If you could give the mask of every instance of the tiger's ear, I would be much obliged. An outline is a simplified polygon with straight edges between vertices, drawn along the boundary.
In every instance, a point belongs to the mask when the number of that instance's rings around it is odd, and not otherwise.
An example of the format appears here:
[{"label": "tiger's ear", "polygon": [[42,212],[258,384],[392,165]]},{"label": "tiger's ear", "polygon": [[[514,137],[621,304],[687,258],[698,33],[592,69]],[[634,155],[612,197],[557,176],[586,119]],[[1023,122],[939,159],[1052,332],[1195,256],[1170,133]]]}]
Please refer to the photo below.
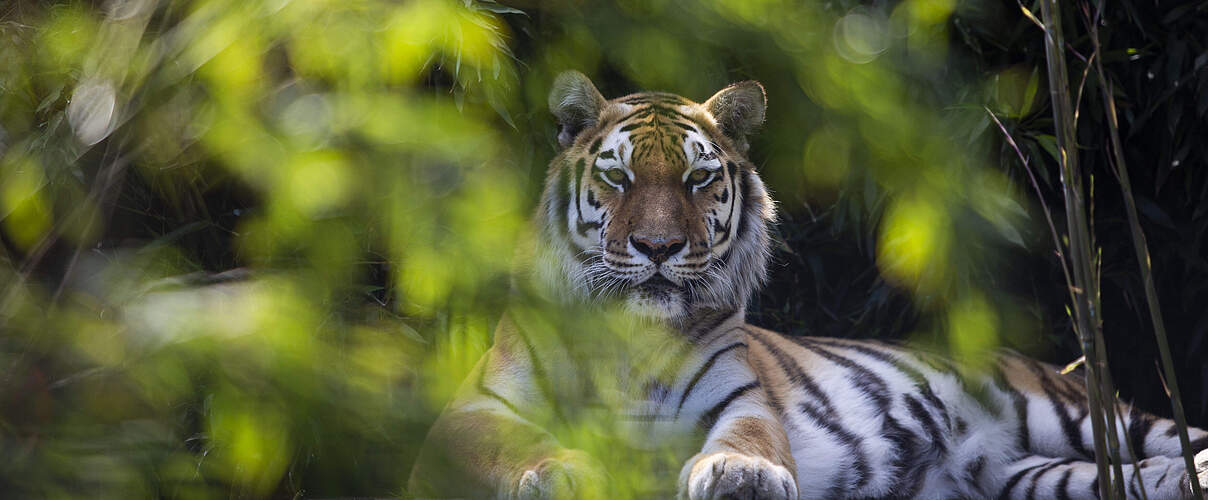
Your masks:
[{"label": "tiger's ear", "polygon": [[752,133],[764,122],[767,102],[763,86],[756,81],[751,80],[733,84],[719,91],[703,104],[716,121],[722,132],[732,140],[741,153],[745,153],[748,147],[747,136]]},{"label": "tiger's ear", "polygon": [[549,109],[559,123],[558,143],[564,148],[571,145],[579,133],[596,123],[606,103],[604,98],[589,79],[583,74],[577,71],[565,71],[556,77],[548,99]]}]

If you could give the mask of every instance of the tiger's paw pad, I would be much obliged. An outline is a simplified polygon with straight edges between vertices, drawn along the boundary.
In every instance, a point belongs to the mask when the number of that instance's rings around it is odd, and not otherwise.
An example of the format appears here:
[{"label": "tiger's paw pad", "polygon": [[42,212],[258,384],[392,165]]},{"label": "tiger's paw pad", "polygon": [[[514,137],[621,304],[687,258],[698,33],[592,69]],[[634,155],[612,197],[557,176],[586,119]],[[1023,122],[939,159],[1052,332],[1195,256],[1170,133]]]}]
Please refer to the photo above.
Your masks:
[{"label": "tiger's paw pad", "polygon": [[784,467],[773,463],[763,458],[734,453],[719,453],[700,455],[688,463],[681,474],[680,489],[680,497],[693,500],[732,499],[787,500],[798,498],[798,491],[792,473]]},{"label": "tiger's paw pad", "polygon": [[601,492],[606,484],[606,475],[596,461],[585,453],[577,450],[564,450],[554,457],[546,458],[522,473],[517,484],[516,493],[513,498],[520,500],[573,499],[604,499]]}]

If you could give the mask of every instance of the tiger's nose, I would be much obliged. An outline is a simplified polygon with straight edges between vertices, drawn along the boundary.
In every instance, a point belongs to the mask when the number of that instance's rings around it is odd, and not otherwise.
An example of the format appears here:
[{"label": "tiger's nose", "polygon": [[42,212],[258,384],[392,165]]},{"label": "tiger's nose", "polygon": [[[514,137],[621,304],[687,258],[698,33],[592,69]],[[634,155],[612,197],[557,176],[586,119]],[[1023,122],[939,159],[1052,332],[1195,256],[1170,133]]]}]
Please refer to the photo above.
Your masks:
[{"label": "tiger's nose", "polygon": [[684,248],[685,242],[683,237],[673,237],[669,238],[659,237],[651,237],[631,235],[630,242],[637,251],[645,255],[652,261],[657,264],[661,264]]}]

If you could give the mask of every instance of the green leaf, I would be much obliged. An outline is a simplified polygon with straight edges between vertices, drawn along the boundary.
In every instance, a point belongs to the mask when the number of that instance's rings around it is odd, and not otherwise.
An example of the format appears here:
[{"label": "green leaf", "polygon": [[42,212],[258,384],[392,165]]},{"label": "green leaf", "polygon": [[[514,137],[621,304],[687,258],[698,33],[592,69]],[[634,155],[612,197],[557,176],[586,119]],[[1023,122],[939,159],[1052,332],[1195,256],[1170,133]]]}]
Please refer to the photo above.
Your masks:
[{"label": "green leaf", "polygon": [[527,13],[519,9],[499,4],[496,2],[489,0],[484,0],[477,3],[475,7],[482,10],[486,10],[498,14],[517,14],[527,16]]},{"label": "green leaf", "polygon": [[1000,235],[1009,242],[1014,244],[1022,248],[1027,248],[1019,231],[1008,221],[1004,218],[1000,218],[997,220],[991,220]]},{"label": "green leaf", "polygon": [[1033,68],[1033,69],[1026,88],[1024,98],[1020,112],[1021,117],[1029,115],[1034,106],[1035,98],[1039,88],[1040,79],[1039,66]]},{"label": "green leaf", "polygon": [[1036,135],[1034,138],[1044,151],[1056,162],[1060,165],[1060,153],[1056,142],[1056,138],[1052,135],[1041,134],[1043,135]]},{"label": "green leaf", "polygon": [[58,101],[64,86],[62,85],[57,85],[54,89],[47,97],[40,102],[35,111],[36,112],[42,112]]}]

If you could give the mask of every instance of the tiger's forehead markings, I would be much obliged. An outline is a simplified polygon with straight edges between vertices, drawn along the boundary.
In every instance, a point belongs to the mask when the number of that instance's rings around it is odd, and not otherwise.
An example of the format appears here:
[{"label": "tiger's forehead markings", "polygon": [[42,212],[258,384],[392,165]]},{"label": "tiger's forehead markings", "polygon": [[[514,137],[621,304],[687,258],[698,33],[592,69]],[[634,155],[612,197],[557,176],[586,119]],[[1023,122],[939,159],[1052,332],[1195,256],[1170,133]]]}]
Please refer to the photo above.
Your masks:
[{"label": "tiger's forehead markings", "polygon": [[682,171],[688,168],[690,159],[685,147],[689,137],[695,135],[706,142],[704,130],[690,114],[695,103],[674,94],[656,93],[642,93],[621,98],[616,102],[630,109],[617,122],[618,127],[613,129],[611,135],[629,143],[632,147],[632,156],[638,162],[647,162],[663,165],[672,172]]},{"label": "tiger's forehead markings", "polygon": [[639,104],[656,103],[680,105],[689,105],[693,102],[676,94],[661,92],[645,92],[634,94],[618,99],[618,102],[626,104]]}]

